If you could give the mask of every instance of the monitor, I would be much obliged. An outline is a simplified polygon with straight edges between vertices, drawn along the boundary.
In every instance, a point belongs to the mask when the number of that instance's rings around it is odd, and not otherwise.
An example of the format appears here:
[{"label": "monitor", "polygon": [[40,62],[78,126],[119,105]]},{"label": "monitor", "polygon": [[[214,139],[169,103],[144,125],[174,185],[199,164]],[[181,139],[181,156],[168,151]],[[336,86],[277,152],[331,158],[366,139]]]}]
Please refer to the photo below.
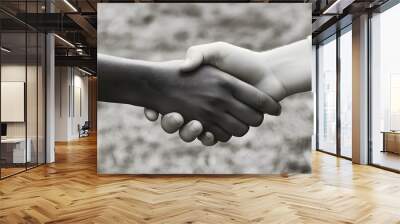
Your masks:
[{"label": "monitor", "polygon": [[1,123],[1,136],[7,136],[7,124],[5,123]]}]

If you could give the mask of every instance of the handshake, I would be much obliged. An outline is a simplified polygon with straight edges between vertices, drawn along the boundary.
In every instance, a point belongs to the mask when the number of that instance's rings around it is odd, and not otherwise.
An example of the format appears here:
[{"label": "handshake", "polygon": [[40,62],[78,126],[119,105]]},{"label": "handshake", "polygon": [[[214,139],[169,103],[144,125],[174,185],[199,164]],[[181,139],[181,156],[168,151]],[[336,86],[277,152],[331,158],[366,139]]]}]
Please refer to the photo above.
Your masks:
[{"label": "handshake", "polygon": [[162,128],[168,133],[173,133],[179,130],[180,138],[186,142],[190,142],[198,138],[203,145],[210,146],[215,144],[219,141],[226,142],[233,136],[244,136],[248,131],[250,126],[258,126],[262,123],[265,113],[276,116],[280,114],[281,108],[279,101],[290,95],[301,92],[309,91],[311,87],[311,40],[309,38],[288,45],[264,52],[257,52],[222,42],[218,42],[190,47],[187,51],[185,60],[179,60],[163,62],[152,62],[127,59],[100,54],[98,56],[99,80],[99,100],[108,102],[123,103],[144,107],[145,116],[152,121],[157,120],[160,112],[162,114],[161,123]]}]

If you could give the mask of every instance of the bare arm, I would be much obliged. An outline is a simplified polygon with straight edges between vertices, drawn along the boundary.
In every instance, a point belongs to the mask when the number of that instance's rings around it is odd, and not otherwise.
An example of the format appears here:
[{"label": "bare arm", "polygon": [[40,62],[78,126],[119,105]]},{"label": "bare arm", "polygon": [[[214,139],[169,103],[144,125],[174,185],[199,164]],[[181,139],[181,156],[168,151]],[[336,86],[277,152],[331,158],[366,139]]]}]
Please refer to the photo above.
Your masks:
[{"label": "bare arm", "polygon": [[184,121],[199,120],[206,130],[212,132],[219,141],[227,141],[232,136],[243,136],[248,130],[249,126],[258,126],[262,121],[264,112],[275,114],[280,114],[280,105],[270,97],[254,87],[231,76],[222,71],[210,66],[203,66],[185,75],[179,70],[179,66],[183,61],[154,62],[140,61],[98,54],[99,82],[99,100],[108,102],[123,103],[155,109],[162,114],[177,112],[182,115]]},{"label": "bare arm", "polygon": [[142,106],[155,107],[152,104],[157,92],[151,87],[151,84],[156,77],[152,69],[155,65],[154,63],[145,61],[134,60],[102,54],[98,54],[98,69],[100,74],[98,78],[99,92],[99,100],[109,102],[130,104],[138,106]]},{"label": "bare arm", "polygon": [[[204,64],[208,64],[218,68],[254,86],[273,97],[276,101],[280,101],[286,97],[294,94],[311,90],[311,36],[306,39],[295,42],[294,43],[263,52],[257,52],[222,42],[218,42],[195,46],[188,49],[185,62],[181,66],[182,71],[190,71]],[[178,130],[180,127],[180,133],[186,130],[181,123],[172,123],[169,121],[182,119],[179,114],[175,113],[162,117],[162,127],[166,130]],[[211,134],[209,139],[203,135],[198,135],[196,131],[192,133],[185,133],[186,136],[198,136],[202,140],[203,144],[208,145],[204,142],[213,142]],[[150,120],[156,120],[158,113],[152,110],[145,110],[146,117]]]},{"label": "bare arm", "polygon": [[[277,100],[280,100],[288,96],[298,93],[309,91],[311,90],[311,56],[312,52],[311,45],[311,37],[303,40],[265,52],[260,53],[267,74],[271,72],[271,76],[265,75],[265,79],[263,79],[258,84],[257,82],[256,87],[265,92],[269,90],[275,90]],[[282,86],[281,91],[278,82],[275,86],[274,84],[276,81],[280,82]],[[275,77],[278,80],[274,80]]]},{"label": "bare arm", "polygon": [[311,37],[297,42],[270,50],[262,52],[257,52],[226,43],[220,42],[195,46],[188,49],[186,59],[182,67],[183,71],[189,71],[197,67],[202,64],[208,64],[216,67],[232,75],[241,80],[253,85],[272,96],[275,99],[279,101],[288,96],[297,93],[311,90]]}]

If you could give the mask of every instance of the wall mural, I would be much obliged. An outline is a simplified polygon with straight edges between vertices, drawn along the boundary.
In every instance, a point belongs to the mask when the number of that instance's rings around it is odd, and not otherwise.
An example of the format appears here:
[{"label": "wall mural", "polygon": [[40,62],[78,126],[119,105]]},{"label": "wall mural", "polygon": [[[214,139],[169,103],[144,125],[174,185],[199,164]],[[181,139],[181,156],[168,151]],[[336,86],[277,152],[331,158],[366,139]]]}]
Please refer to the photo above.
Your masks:
[{"label": "wall mural", "polygon": [[98,5],[98,168],[100,174],[252,174],[307,173],[311,171],[310,164],[311,136],[313,132],[313,99],[311,91],[311,4],[275,4],[257,3],[233,4],[223,3],[213,4],[129,3],[117,4],[103,3]]}]

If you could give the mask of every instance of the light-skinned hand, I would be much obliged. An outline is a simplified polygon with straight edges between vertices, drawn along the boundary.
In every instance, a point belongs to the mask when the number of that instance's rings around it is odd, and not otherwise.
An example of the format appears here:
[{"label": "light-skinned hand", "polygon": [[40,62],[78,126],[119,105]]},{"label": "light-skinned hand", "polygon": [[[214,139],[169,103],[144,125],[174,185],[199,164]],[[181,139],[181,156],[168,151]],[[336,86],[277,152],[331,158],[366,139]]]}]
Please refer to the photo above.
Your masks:
[{"label": "light-skinned hand", "polygon": [[[310,38],[289,45],[265,52],[257,52],[246,49],[223,42],[218,42],[190,47],[187,52],[185,61],[181,66],[181,70],[186,72],[194,70],[202,65],[211,65],[220,69],[254,86],[273,97],[277,101],[281,100],[287,96],[299,92],[303,92],[310,89],[310,85],[311,73],[308,67],[311,50]],[[186,136],[193,138],[198,136],[203,143],[211,142],[214,137],[212,133],[205,135],[197,135],[198,131],[194,132],[188,133],[191,129],[187,129],[181,124],[176,123],[170,127],[166,126],[172,123],[166,120],[171,119],[180,119],[179,114],[172,114],[161,118],[164,124],[163,128],[181,129],[180,133],[184,132]],[[149,110],[153,114],[157,114],[157,111]],[[144,114],[149,118],[148,114]]]}]

